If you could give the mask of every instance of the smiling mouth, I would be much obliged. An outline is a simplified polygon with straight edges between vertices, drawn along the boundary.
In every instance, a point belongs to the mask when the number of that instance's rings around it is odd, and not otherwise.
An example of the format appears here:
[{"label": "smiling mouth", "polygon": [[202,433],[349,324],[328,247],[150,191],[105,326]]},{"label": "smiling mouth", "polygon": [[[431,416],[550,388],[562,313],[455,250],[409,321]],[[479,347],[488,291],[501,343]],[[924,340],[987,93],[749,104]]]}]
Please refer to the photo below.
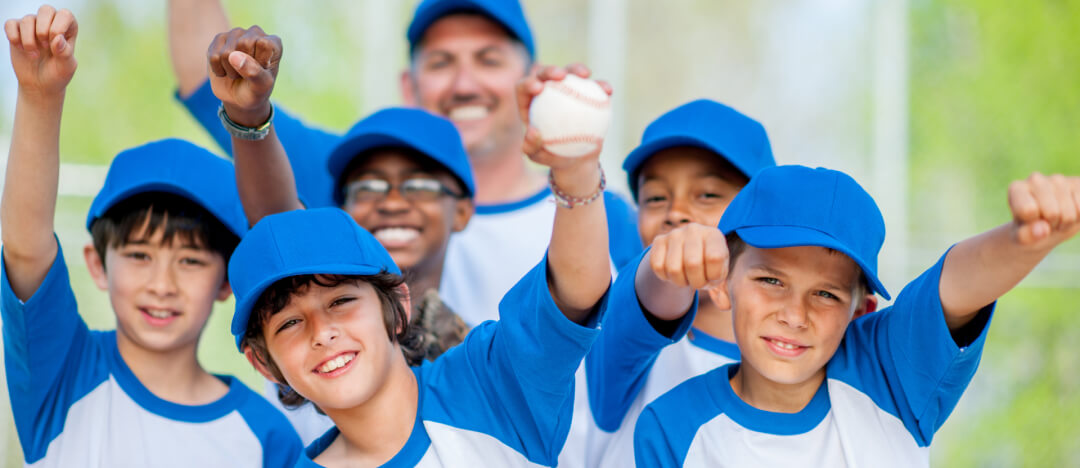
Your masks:
[{"label": "smiling mouth", "polygon": [[490,112],[486,106],[478,105],[469,105],[452,108],[447,114],[447,118],[454,122],[463,122],[479,120],[488,116]]},{"label": "smiling mouth", "polygon": [[767,337],[762,337],[770,349],[773,353],[783,357],[796,357],[802,354],[811,347],[805,346],[790,342],[790,341]]},{"label": "smiling mouth", "polygon": [[357,352],[345,352],[325,361],[320,366],[312,371],[317,374],[328,377],[335,377],[345,372],[357,356]]},{"label": "smiling mouth", "polygon": [[156,308],[140,307],[139,310],[144,317],[151,325],[158,326],[163,326],[170,323],[181,314],[177,311],[169,309]]},{"label": "smiling mouth", "polygon": [[420,232],[418,229],[406,227],[389,227],[376,229],[372,235],[385,247],[391,247],[405,245],[419,238]]}]

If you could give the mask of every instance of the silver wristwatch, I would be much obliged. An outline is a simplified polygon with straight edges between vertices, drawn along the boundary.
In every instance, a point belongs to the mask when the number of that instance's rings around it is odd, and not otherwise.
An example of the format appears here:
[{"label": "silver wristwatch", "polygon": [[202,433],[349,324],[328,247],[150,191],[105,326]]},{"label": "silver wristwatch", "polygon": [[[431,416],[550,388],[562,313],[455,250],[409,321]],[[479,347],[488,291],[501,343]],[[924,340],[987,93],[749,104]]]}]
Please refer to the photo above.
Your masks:
[{"label": "silver wristwatch", "polygon": [[219,106],[218,115],[224,128],[234,137],[238,139],[250,141],[256,141],[264,139],[269,133],[270,127],[273,120],[274,112],[273,105],[271,104],[270,115],[264,123],[256,127],[249,127],[238,124],[230,119],[227,114],[223,105]]}]

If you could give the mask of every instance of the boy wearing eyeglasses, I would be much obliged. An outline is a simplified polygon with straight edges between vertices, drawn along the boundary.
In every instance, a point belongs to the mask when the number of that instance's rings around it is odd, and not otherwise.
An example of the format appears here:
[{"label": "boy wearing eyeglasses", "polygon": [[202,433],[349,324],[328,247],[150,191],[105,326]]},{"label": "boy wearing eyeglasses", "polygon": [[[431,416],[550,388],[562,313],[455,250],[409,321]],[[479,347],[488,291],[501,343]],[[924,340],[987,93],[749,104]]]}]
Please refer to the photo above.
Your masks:
[{"label": "boy wearing eyeglasses", "polygon": [[[401,270],[409,286],[411,305],[410,322],[423,331],[423,341],[419,349],[403,347],[410,366],[433,359],[463,341],[469,329],[463,320],[443,303],[438,294],[450,233],[463,231],[474,211],[475,186],[471,167],[459,133],[450,121],[421,109],[387,108],[360,120],[341,138],[328,157],[327,168],[334,184],[328,188],[335,203],[380,242]],[[265,120],[275,76],[254,62],[261,75],[232,78],[210,74],[211,87],[223,104],[221,114],[223,125],[231,134],[241,200],[252,226],[266,215],[303,208],[306,203],[298,194],[292,168],[271,124],[258,131],[250,130]],[[310,404],[286,411],[281,398],[290,393],[285,389],[268,383],[267,395],[291,420],[306,446],[333,425],[329,418],[316,412]],[[275,35],[259,39],[273,44],[250,44],[249,52],[280,50],[280,41]],[[212,70],[216,59],[227,61],[228,57],[210,51],[209,57]],[[260,63],[276,59],[251,55]]]}]

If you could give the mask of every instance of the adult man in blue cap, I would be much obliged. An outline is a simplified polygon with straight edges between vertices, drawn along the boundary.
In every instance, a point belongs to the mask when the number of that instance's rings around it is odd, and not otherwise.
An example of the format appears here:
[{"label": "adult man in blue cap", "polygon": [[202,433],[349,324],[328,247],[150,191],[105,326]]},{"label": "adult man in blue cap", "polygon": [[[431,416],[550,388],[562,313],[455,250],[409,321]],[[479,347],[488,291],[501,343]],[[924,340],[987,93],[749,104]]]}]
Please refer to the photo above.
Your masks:
[{"label": "adult man in blue cap", "polygon": [[[542,256],[548,242],[547,229],[556,211],[543,176],[528,169],[520,150],[525,131],[517,112],[513,85],[534,69],[535,43],[520,4],[515,0],[424,0],[418,5],[407,32],[410,48],[410,66],[401,73],[401,94],[405,105],[420,107],[451,120],[460,132],[475,173],[477,210],[467,229],[453,238],[448,251],[441,290],[447,303],[472,325],[494,317],[499,298]],[[231,149],[230,137],[219,122],[219,105],[206,82],[206,48],[215,34],[230,28],[224,10],[218,0],[169,0],[170,46],[181,101],[226,151]],[[333,206],[332,179],[327,172],[325,158],[338,136],[309,126],[279,109],[272,118],[269,105],[249,115],[230,115],[235,124],[254,129],[272,121],[289,157],[300,195],[309,206]],[[605,193],[608,212],[611,259],[619,266],[641,251],[632,207],[620,198]],[[233,30],[220,40],[239,43],[266,40],[260,28]],[[265,57],[272,69],[276,75],[276,58]],[[237,74],[226,62],[223,71],[230,76]]]}]

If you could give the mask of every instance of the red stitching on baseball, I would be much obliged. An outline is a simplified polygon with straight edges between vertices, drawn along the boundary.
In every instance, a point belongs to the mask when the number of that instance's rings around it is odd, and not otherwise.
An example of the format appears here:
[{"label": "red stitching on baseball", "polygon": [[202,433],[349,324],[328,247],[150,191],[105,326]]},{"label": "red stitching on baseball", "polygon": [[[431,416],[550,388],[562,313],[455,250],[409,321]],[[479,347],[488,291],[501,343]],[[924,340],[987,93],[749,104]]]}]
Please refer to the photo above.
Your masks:
[{"label": "red stitching on baseball", "polygon": [[587,135],[583,134],[581,135],[572,135],[556,138],[543,140],[543,145],[563,144],[570,143],[591,143],[598,144],[602,143],[603,138],[595,135]]},{"label": "red stitching on baseball", "polygon": [[569,87],[562,81],[549,81],[545,84],[551,87],[558,91],[562,92],[570,97],[575,98],[587,104],[599,109],[604,109],[610,106],[610,99],[606,99],[602,100],[583,95],[583,94]]}]

